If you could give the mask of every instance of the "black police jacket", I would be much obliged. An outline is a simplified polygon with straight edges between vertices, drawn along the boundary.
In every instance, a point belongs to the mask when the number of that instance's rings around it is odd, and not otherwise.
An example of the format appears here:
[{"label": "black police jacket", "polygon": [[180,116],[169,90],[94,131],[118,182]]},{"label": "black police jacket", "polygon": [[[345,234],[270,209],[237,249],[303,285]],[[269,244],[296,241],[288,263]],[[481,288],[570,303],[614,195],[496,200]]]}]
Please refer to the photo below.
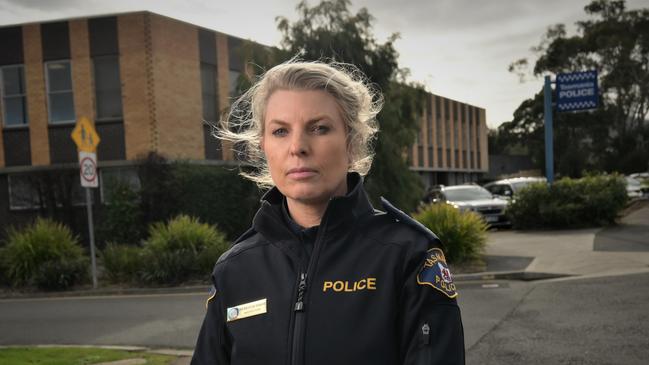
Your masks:
[{"label": "black police jacket", "polygon": [[321,221],[312,255],[307,256],[299,240],[282,220],[282,194],[275,188],[266,194],[249,230],[217,261],[212,274],[213,292],[207,302],[207,312],[199,334],[191,365],[220,364],[258,365],[429,364],[464,364],[464,345],[462,324],[454,285],[435,235],[388,204],[383,204],[388,213],[373,210],[357,174],[350,174],[348,184],[350,191],[346,196],[332,198]]}]

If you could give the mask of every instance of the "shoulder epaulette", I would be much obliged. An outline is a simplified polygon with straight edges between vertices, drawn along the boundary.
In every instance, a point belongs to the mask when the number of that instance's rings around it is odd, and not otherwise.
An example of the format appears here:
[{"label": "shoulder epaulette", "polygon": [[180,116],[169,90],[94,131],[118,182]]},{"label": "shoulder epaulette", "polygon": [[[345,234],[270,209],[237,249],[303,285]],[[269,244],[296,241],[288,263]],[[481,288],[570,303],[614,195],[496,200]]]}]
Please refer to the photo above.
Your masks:
[{"label": "shoulder epaulette", "polygon": [[233,246],[246,239],[250,237],[256,233],[256,231],[255,229],[251,227],[236,239],[232,244],[232,246]]},{"label": "shoulder epaulette", "polygon": [[433,242],[439,244],[437,245],[443,246],[441,240],[430,230],[422,224],[391,204],[388,200],[383,197],[380,197],[381,203],[383,208],[390,217],[411,227],[422,233]]}]

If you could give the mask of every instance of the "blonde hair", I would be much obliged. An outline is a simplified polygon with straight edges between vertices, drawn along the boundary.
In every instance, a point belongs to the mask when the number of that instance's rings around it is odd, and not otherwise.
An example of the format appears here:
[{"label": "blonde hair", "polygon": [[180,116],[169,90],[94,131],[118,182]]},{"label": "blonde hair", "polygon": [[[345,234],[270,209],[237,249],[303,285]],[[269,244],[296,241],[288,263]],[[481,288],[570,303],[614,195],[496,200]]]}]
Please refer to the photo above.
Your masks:
[{"label": "blonde hair", "polygon": [[321,90],[330,94],[338,104],[347,130],[347,145],[350,158],[349,171],[357,172],[363,176],[367,174],[372,164],[373,154],[372,142],[378,130],[376,118],[383,104],[382,95],[369,84],[360,70],[353,65],[339,63],[305,62],[292,59],[270,69],[261,76],[258,81],[233,103],[227,116],[223,118],[213,132],[217,138],[233,142],[233,148],[236,155],[253,167],[253,172],[241,172],[241,175],[253,181],[262,189],[274,186],[260,142],[264,132],[265,112],[268,100],[272,93],[278,90]]}]

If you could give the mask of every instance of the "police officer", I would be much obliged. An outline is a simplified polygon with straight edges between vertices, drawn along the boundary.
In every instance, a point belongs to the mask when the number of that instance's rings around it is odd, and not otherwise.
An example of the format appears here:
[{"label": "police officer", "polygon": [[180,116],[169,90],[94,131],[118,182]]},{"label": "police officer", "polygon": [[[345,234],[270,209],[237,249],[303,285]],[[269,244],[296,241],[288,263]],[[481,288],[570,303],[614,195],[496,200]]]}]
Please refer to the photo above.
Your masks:
[{"label": "police officer", "polygon": [[207,310],[191,363],[195,365],[219,364],[287,364],[291,365],[344,364],[464,364],[464,347],[462,323],[456,299],[457,293],[439,241],[435,235],[384,200],[382,212],[373,208],[363,187],[362,177],[368,172],[372,158],[370,143],[377,132],[376,115],[382,106],[358,72],[346,66],[292,60],[271,69],[233,105],[232,112],[218,132],[221,138],[242,146],[249,163],[257,167],[254,173],[243,174],[261,186],[271,188],[264,196],[250,228],[217,262],[212,273],[213,287],[207,302]]}]

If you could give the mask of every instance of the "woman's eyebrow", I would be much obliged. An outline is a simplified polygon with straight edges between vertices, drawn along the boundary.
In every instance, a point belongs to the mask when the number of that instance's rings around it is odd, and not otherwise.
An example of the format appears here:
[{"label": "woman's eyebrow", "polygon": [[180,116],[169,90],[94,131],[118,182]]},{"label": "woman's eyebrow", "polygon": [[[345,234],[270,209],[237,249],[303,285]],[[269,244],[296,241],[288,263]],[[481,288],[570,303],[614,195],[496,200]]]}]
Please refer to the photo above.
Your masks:
[{"label": "woman's eyebrow", "polygon": [[308,119],[307,124],[311,124],[324,120],[330,121],[332,118],[325,114]]},{"label": "woman's eyebrow", "polygon": [[268,122],[269,124],[273,123],[283,125],[288,125],[290,124],[282,120],[276,119],[272,119]]}]

